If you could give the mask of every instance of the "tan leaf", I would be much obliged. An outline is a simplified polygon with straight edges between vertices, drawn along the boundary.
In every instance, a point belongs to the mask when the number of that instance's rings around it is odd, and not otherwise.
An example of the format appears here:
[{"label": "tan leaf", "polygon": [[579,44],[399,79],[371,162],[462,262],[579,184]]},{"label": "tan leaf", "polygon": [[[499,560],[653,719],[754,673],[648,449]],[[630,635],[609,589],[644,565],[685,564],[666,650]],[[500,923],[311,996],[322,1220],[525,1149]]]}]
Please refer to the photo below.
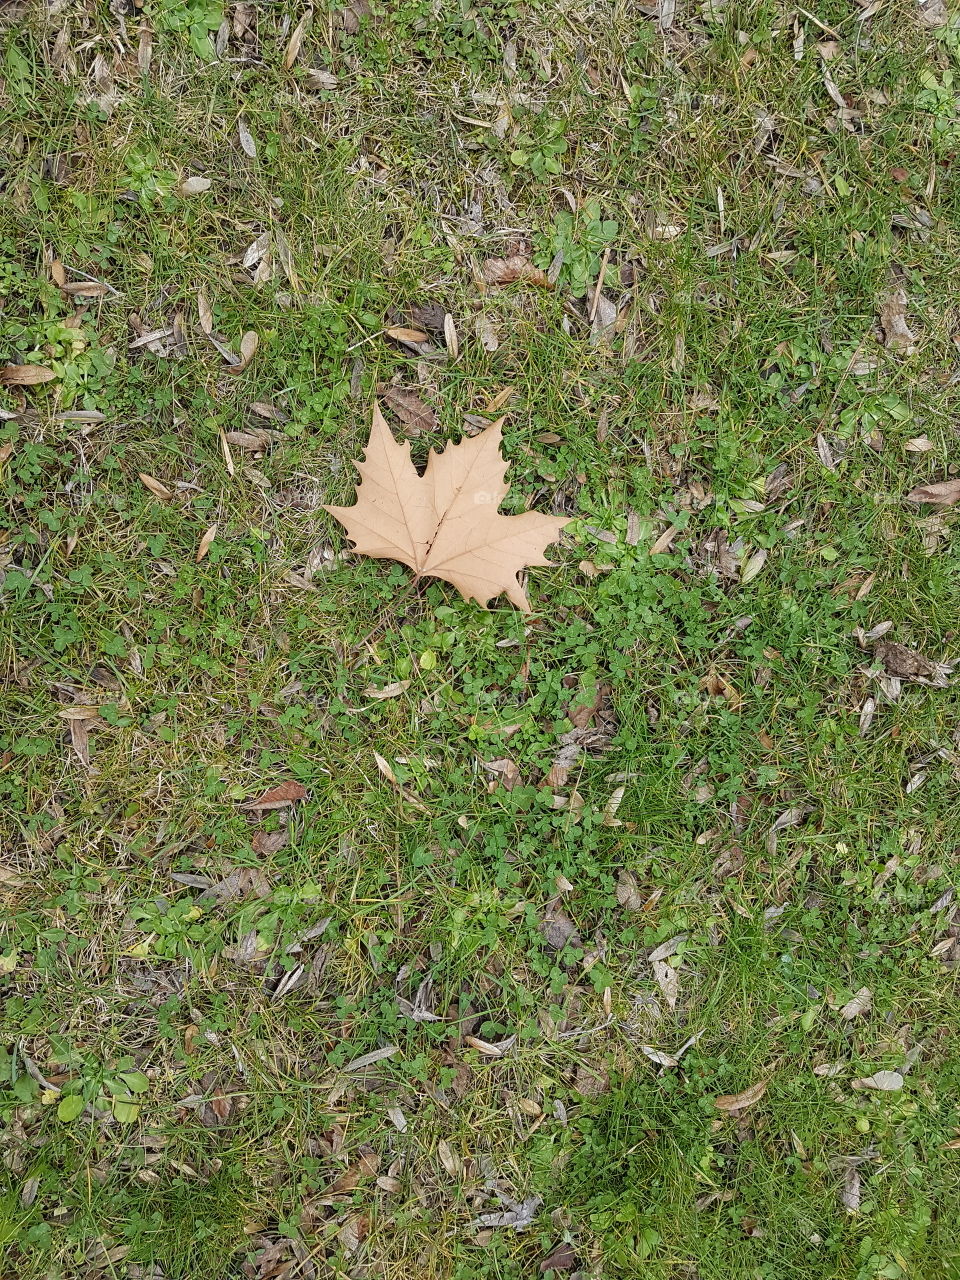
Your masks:
[{"label": "tan leaf", "polygon": [[763,1097],[767,1089],[767,1082],[762,1081],[735,1095],[723,1095],[715,1099],[714,1106],[730,1115],[735,1115],[753,1105]]},{"label": "tan leaf", "polygon": [[290,837],[286,829],[282,828],[276,831],[270,832],[259,830],[255,832],[252,841],[252,847],[254,851],[262,855],[268,856],[285,847]]},{"label": "tan leaf", "polygon": [[308,7],[291,35],[284,55],[283,64],[284,70],[289,70],[297,60],[302,42],[313,15],[313,9]]},{"label": "tan leaf", "polygon": [[446,1141],[442,1139],[438,1143],[437,1150],[441,1163],[448,1175],[455,1178],[459,1176],[461,1169],[461,1163]]},{"label": "tan leaf", "polygon": [[516,763],[508,758],[504,758],[484,763],[484,769],[495,777],[499,785],[508,791],[512,791],[520,782],[520,771]]},{"label": "tan leaf", "polygon": [[345,528],[358,554],[400,561],[412,569],[417,577],[436,577],[451,583],[463,596],[484,605],[504,591],[517,608],[530,612],[529,602],[517,576],[525,566],[550,564],[543,553],[568,520],[531,511],[506,517],[497,510],[510,488],[505,479],[507,465],[500,453],[502,434],[499,422],[438,454],[431,450],[424,476],[418,476],[411,461],[409,443],[397,444],[377,406],[363,462],[355,464],[361,476],[355,507],[325,507]]},{"label": "tan leaf", "polygon": [[392,768],[383,756],[374,751],[373,755],[378,768],[383,777],[392,785],[399,786],[399,782]]},{"label": "tan leaf", "polygon": [[680,983],[678,971],[662,960],[653,960],[652,965],[654,977],[658,984],[669,1008],[675,1009],[680,993]]},{"label": "tan leaf", "polygon": [[483,349],[489,353],[497,352],[500,344],[497,327],[492,317],[488,315],[480,315],[476,321],[476,333]]},{"label": "tan leaf", "polygon": [[197,296],[199,323],[202,331],[208,336],[211,334],[213,327],[213,315],[211,306],[203,290],[200,289]]},{"label": "tan leaf", "polygon": [[227,366],[225,371],[233,376],[241,373],[247,368],[254,356],[259,346],[259,337],[256,332],[248,331],[241,337],[240,350],[240,359],[238,363]]},{"label": "tan leaf", "polygon": [[379,390],[382,400],[395,412],[402,422],[413,429],[412,434],[416,435],[426,431],[432,431],[437,425],[436,416],[432,408],[424,402],[420,395],[412,389],[399,386],[385,385]]},{"label": "tan leaf", "polygon": [[489,414],[498,412],[502,408],[516,395],[516,389],[510,386],[503,388],[492,397],[484,406],[484,412]]},{"label": "tan leaf", "polygon": [[405,344],[416,346],[429,340],[429,335],[422,330],[404,326],[393,326],[384,330],[385,336]]},{"label": "tan leaf", "polygon": [[545,288],[552,288],[552,284],[545,272],[521,255],[514,255],[508,258],[489,258],[483,263],[482,274],[483,283],[494,286],[523,281]]},{"label": "tan leaf", "polygon": [[138,472],[138,477],[145,487],[155,496],[162,501],[167,501],[173,498],[173,493],[163,484],[148,474]]},{"label": "tan leaf", "polygon": [[198,546],[196,557],[196,562],[199,563],[206,557],[218,531],[218,526],[216,523],[209,527],[202,537]]},{"label": "tan leaf", "polygon": [[935,445],[925,434],[911,439],[907,441],[904,447],[906,451],[911,452],[922,453],[930,451],[934,449]]},{"label": "tan leaf", "polygon": [[908,356],[914,352],[916,340],[906,321],[907,295],[901,287],[891,293],[881,306],[880,321],[884,336],[884,344],[887,350],[896,351]]},{"label": "tan leaf", "polygon": [[29,364],[8,365],[0,369],[0,384],[7,386],[32,386],[47,382],[54,379],[58,376],[54,371],[44,366]]},{"label": "tan leaf", "polygon": [[444,318],[444,339],[451,359],[456,360],[459,355],[459,340],[454,320],[451,314],[447,313]]},{"label": "tan leaf", "polygon": [[369,684],[364,690],[364,695],[369,698],[380,700],[392,699],[399,696],[410,687],[411,681],[409,679],[391,683],[381,688]]},{"label": "tan leaf", "polygon": [[253,451],[263,451],[269,444],[269,438],[256,432],[229,431],[224,433],[224,437],[228,443],[242,449]]},{"label": "tan leaf", "polygon": [[906,495],[906,500],[912,502],[948,506],[960,501],[960,477],[931,484],[924,484],[917,486]]},{"label": "tan leaf", "polygon": [[63,287],[67,282],[66,272],[62,263],[59,259],[55,258],[51,262],[49,267],[51,279],[56,286]]},{"label": "tan leaf", "polygon": [[840,1015],[845,1021],[850,1021],[866,1012],[872,1002],[872,993],[870,989],[862,986],[854,995],[849,1002],[840,1009]]},{"label": "tan leaf", "polygon": [[255,159],[257,155],[256,144],[246,119],[241,115],[238,120],[238,137],[242,149],[250,158]]},{"label": "tan leaf", "polygon": [[60,286],[63,293],[69,296],[91,297],[92,298],[104,296],[110,292],[109,286],[100,282],[86,281],[68,283]]},{"label": "tan leaf", "polygon": [[850,1214],[855,1214],[859,1211],[861,1196],[861,1180],[855,1165],[851,1164],[846,1168],[843,1188],[841,1194],[841,1202]]},{"label": "tan leaf", "polygon": [[307,792],[302,783],[292,780],[288,780],[265,792],[257,799],[245,803],[240,807],[245,810],[272,810],[286,807],[306,797]]},{"label": "tan leaf", "polygon": [[264,419],[276,421],[283,423],[289,421],[289,415],[283,410],[268,402],[252,402],[249,407],[251,412]]},{"label": "tan leaf", "polygon": [[868,1089],[889,1092],[895,1092],[901,1090],[904,1084],[904,1077],[900,1072],[888,1070],[881,1070],[868,1077],[855,1079],[851,1082],[852,1088]]},{"label": "tan leaf", "polygon": [[177,189],[178,194],[184,197],[192,197],[206,192],[212,185],[211,179],[199,176],[193,176],[185,179],[180,183]]}]

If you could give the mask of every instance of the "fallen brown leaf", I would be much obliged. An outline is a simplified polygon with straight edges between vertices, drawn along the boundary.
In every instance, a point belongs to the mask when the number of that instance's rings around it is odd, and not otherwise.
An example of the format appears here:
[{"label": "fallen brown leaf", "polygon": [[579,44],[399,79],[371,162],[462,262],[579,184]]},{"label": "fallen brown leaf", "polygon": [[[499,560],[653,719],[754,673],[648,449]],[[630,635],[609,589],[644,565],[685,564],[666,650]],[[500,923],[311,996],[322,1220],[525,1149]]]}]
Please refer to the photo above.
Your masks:
[{"label": "fallen brown leaf", "polygon": [[498,785],[511,792],[520,782],[521,778],[520,771],[516,763],[508,758],[504,758],[484,763],[484,769],[497,780],[492,786]]},{"label": "fallen brown leaf", "polygon": [[492,286],[502,285],[522,281],[546,288],[553,287],[546,273],[522,255],[514,255],[507,258],[489,258],[483,263],[482,278],[484,284]]},{"label": "fallen brown leaf", "polygon": [[564,1242],[553,1249],[550,1254],[540,1260],[539,1269],[541,1273],[573,1270],[577,1265],[577,1256],[571,1244]]},{"label": "fallen brown leaf", "polygon": [[918,683],[934,685],[938,687],[944,687],[948,684],[947,677],[952,670],[953,664],[936,662],[915,650],[892,641],[881,640],[874,649],[875,658],[882,664],[887,674]]},{"label": "fallen brown leaf", "polygon": [[183,197],[192,197],[203,193],[210,189],[212,185],[211,179],[200,176],[195,176],[184,179],[177,188],[177,193]]},{"label": "fallen brown leaf", "polygon": [[308,7],[292,33],[283,58],[283,70],[290,70],[297,60],[302,42],[307,29],[312,19],[313,13],[312,7]]},{"label": "fallen brown leaf", "polygon": [[153,477],[146,473],[138,472],[138,477],[145,487],[156,497],[162,501],[167,501],[173,498],[173,493],[164,485]]},{"label": "fallen brown leaf", "polygon": [[840,1010],[841,1017],[846,1021],[850,1021],[866,1012],[872,1003],[872,991],[866,987],[861,987],[854,995]]},{"label": "fallen brown leaf", "polygon": [[416,346],[425,342],[429,341],[429,335],[422,330],[403,326],[393,326],[384,330],[385,336],[405,344]]},{"label": "fallen brown leaf", "polygon": [[271,855],[285,847],[289,840],[289,834],[286,829],[282,828],[276,831],[270,832],[262,830],[255,832],[252,841],[252,847],[255,852],[265,856]]},{"label": "fallen brown leaf", "polygon": [[307,791],[301,782],[288,780],[265,792],[257,799],[245,803],[240,807],[244,810],[272,810],[286,807],[306,797]]},{"label": "fallen brown leaf", "polygon": [[431,431],[437,426],[435,411],[423,401],[419,393],[409,388],[382,383],[378,391],[383,402],[394,411],[403,423],[412,428],[411,434],[416,435],[426,431]]},{"label": "fallen brown leaf", "polygon": [[55,379],[58,375],[52,370],[44,366],[29,364],[8,365],[0,369],[0,385],[11,386],[31,386],[41,384]]},{"label": "fallen brown leaf", "polygon": [[197,549],[196,558],[197,563],[201,562],[207,555],[211,546],[215,539],[218,531],[218,525],[215,523],[206,530],[201,539]]},{"label": "fallen brown leaf", "polygon": [[851,1083],[851,1087],[859,1089],[867,1089],[888,1092],[895,1092],[901,1090],[904,1084],[904,1077],[900,1072],[888,1070],[881,1070],[867,1077],[854,1079]]},{"label": "fallen brown leaf", "polygon": [[197,299],[199,324],[205,335],[209,336],[212,332],[213,328],[213,315],[211,306],[203,290],[198,291]]},{"label": "fallen brown leaf", "polygon": [[398,697],[410,687],[411,681],[407,680],[394,682],[380,688],[369,684],[364,690],[364,696],[378,700],[385,700]]},{"label": "fallen brown leaf", "polygon": [[356,463],[361,479],[354,507],[325,507],[345,528],[358,554],[399,561],[414,570],[417,579],[429,575],[449,582],[465,597],[486,606],[492,598],[504,592],[517,607],[528,613],[531,607],[517,576],[526,565],[550,564],[543,554],[547,545],[555,540],[568,520],[531,511],[518,515],[502,516],[497,509],[510,488],[504,481],[507,465],[500,453],[502,434],[499,421],[476,436],[448,446],[439,454],[431,451],[424,476],[418,476],[411,461],[409,443],[397,444],[377,406],[363,463]]},{"label": "fallen brown leaf", "polygon": [[880,320],[884,335],[884,344],[887,350],[900,352],[905,355],[914,353],[916,340],[906,321],[907,296],[903,288],[896,288],[881,305]]},{"label": "fallen brown leaf", "polygon": [[238,363],[226,365],[226,372],[232,375],[238,375],[246,370],[253,358],[259,346],[259,335],[255,332],[249,331],[243,334],[240,345],[240,359]]},{"label": "fallen brown leaf", "polygon": [[110,287],[103,283],[94,281],[82,281],[78,282],[67,283],[60,286],[61,292],[68,296],[88,297],[93,298],[102,297],[111,292]]},{"label": "fallen brown leaf", "polygon": [[921,484],[910,491],[906,496],[906,500],[911,502],[947,506],[960,501],[960,477],[930,484]]},{"label": "fallen brown leaf", "polygon": [[735,1095],[723,1095],[713,1100],[716,1108],[730,1115],[735,1115],[752,1106],[762,1098],[767,1090],[767,1082],[762,1081]]}]

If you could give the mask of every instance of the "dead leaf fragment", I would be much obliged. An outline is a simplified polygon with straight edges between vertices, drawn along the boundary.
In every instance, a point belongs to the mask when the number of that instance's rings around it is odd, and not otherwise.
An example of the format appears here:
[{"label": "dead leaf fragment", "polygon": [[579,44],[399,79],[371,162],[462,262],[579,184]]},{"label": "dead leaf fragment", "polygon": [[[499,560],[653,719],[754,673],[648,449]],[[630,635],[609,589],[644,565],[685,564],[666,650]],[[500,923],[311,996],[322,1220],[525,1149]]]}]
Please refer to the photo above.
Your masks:
[{"label": "dead leaf fragment", "polygon": [[738,1094],[732,1095],[723,1095],[715,1099],[714,1104],[716,1108],[730,1115],[736,1115],[752,1106],[764,1096],[767,1090],[767,1081],[761,1081]]},{"label": "dead leaf fragment", "polygon": [[363,462],[356,463],[361,479],[354,507],[324,507],[344,526],[358,554],[401,561],[419,577],[437,577],[450,583],[465,597],[486,606],[491,599],[504,592],[521,611],[530,612],[529,600],[517,577],[525,566],[550,564],[543,552],[555,540],[568,520],[531,511],[506,517],[497,510],[510,488],[505,482],[507,465],[500,453],[502,434],[500,423],[493,424],[476,436],[448,446],[439,454],[431,450],[424,476],[418,476],[411,461],[409,443],[397,444],[377,405]]},{"label": "dead leaf fragment", "polygon": [[907,295],[903,288],[894,289],[881,306],[880,321],[884,336],[884,344],[887,350],[909,355],[915,351],[916,340],[906,321]]},{"label": "dead leaf fragment", "polygon": [[917,486],[906,495],[906,501],[935,505],[948,506],[960,501],[960,477],[930,484],[924,484]]},{"label": "dead leaf fragment", "polygon": [[651,963],[654,977],[669,1008],[675,1009],[680,993],[680,980],[677,970],[664,961],[656,960]]},{"label": "dead leaf fragment", "polygon": [[881,1070],[865,1078],[854,1079],[851,1083],[853,1088],[868,1089],[886,1092],[895,1092],[901,1090],[904,1084],[904,1077],[900,1072],[889,1070]]},{"label": "dead leaf fragment", "polygon": [[489,258],[483,263],[482,274],[483,283],[490,286],[497,286],[522,281],[545,288],[553,288],[548,275],[529,260],[521,255],[514,255],[507,258]]},{"label": "dead leaf fragment", "polygon": [[290,70],[297,59],[304,36],[312,18],[313,9],[308,7],[290,37],[283,59],[283,70]]},{"label": "dead leaf fragment", "polygon": [[872,1002],[872,991],[866,987],[861,987],[854,995],[840,1010],[840,1016],[846,1021],[851,1021],[864,1013],[869,1009]]},{"label": "dead leaf fragment", "polygon": [[384,403],[394,411],[403,423],[412,428],[410,434],[415,435],[434,430],[437,424],[434,410],[423,400],[418,392],[408,388],[386,384],[377,389]]},{"label": "dead leaf fragment", "polygon": [[243,803],[241,808],[248,811],[255,810],[259,811],[281,809],[305,798],[307,794],[306,788],[298,781],[288,780],[265,792],[258,799]]},{"label": "dead leaf fragment", "polygon": [[289,840],[289,834],[286,829],[282,828],[272,832],[261,830],[256,831],[252,840],[252,847],[255,852],[265,856],[269,856],[285,847]]},{"label": "dead leaf fragment", "polygon": [[572,1245],[568,1243],[561,1243],[540,1261],[539,1268],[541,1273],[573,1270],[577,1265],[577,1256]]},{"label": "dead leaf fragment", "polygon": [[842,1204],[850,1214],[854,1214],[859,1210],[861,1195],[861,1182],[859,1174],[855,1165],[850,1164],[846,1169],[841,1197]]},{"label": "dead leaf fragment", "polygon": [[177,193],[182,197],[192,197],[203,193],[210,189],[212,185],[212,180],[208,178],[199,176],[195,176],[184,179],[177,188]]},{"label": "dead leaf fragment", "polygon": [[207,555],[218,531],[218,525],[215,523],[209,527],[202,537],[198,546],[196,557],[196,563],[201,562]]},{"label": "dead leaf fragment", "polygon": [[391,699],[399,696],[410,687],[411,681],[409,679],[391,683],[381,688],[369,684],[364,690],[364,696],[372,699],[381,700]]},{"label": "dead leaf fragment", "polygon": [[38,385],[55,379],[58,375],[52,370],[44,366],[29,364],[15,365],[11,364],[0,369],[0,385],[9,386],[29,386]]},{"label": "dead leaf fragment", "polygon": [[405,326],[392,326],[384,330],[385,336],[407,345],[417,346],[429,341],[429,335],[422,330]]},{"label": "dead leaf fragment", "polygon": [[238,363],[226,365],[226,372],[232,375],[238,375],[246,370],[253,358],[259,346],[259,337],[256,332],[248,331],[241,337],[240,350],[240,359]]},{"label": "dead leaf fragment", "polygon": [[208,336],[212,333],[213,327],[213,315],[211,306],[203,290],[198,291],[197,299],[199,323],[202,331]]},{"label": "dead leaf fragment", "polygon": [[245,117],[241,115],[238,119],[238,138],[242,149],[251,159],[255,159],[257,155],[256,143]]},{"label": "dead leaf fragment", "polygon": [[145,487],[156,497],[162,501],[168,501],[173,498],[173,493],[164,485],[153,477],[146,473],[138,472],[138,477]]}]

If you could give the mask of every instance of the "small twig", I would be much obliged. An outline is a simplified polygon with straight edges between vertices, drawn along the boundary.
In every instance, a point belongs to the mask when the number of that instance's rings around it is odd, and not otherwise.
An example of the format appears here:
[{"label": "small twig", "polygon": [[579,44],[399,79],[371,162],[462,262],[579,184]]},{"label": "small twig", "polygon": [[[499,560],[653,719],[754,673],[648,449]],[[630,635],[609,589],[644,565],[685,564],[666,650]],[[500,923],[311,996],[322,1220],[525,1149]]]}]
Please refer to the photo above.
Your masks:
[{"label": "small twig", "polygon": [[595,287],[588,318],[591,325],[593,324],[599,306],[599,302],[604,282],[606,269],[608,264],[611,252],[611,246],[608,245],[604,251],[600,266],[597,283]]}]

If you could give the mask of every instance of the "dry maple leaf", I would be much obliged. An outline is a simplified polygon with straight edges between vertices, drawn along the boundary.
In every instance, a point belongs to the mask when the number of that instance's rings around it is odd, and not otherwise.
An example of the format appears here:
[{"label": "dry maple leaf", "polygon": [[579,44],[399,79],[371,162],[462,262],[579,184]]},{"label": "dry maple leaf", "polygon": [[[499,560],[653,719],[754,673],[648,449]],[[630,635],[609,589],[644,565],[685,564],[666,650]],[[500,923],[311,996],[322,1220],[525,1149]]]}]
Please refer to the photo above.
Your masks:
[{"label": "dry maple leaf", "polygon": [[363,461],[355,464],[361,476],[354,507],[324,507],[344,526],[358,554],[404,562],[419,577],[434,576],[450,583],[467,599],[474,599],[484,606],[503,591],[518,608],[530,612],[530,605],[516,575],[526,566],[551,564],[543,555],[546,546],[555,540],[568,520],[532,511],[517,515],[501,515],[497,509],[510,488],[504,478],[508,465],[499,452],[503,433],[496,422],[476,436],[448,446],[439,454],[431,450],[424,475],[419,477],[411,461],[409,443],[397,444],[377,405]]}]

